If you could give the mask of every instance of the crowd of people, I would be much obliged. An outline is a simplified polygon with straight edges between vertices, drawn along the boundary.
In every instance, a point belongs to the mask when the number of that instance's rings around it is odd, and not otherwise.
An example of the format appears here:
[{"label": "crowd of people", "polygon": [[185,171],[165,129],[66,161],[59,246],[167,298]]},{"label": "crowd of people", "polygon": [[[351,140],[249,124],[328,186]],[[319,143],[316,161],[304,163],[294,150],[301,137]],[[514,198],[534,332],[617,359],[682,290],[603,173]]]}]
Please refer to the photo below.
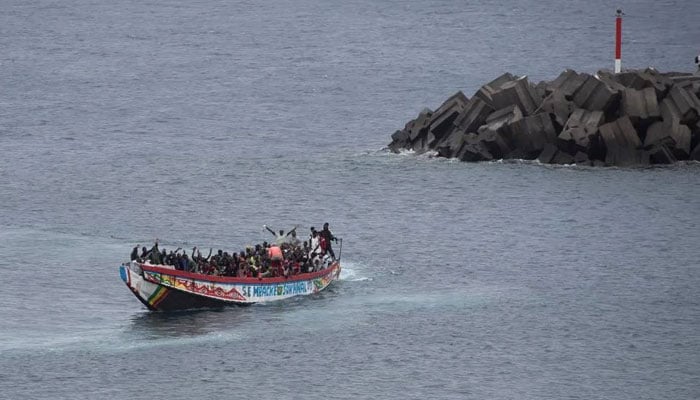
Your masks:
[{"label": "crowd of people", "polygon": [[296,227],[285,233],[282,229],[277,232],[265,225],[265,229],[274,235],[274,241],[248,246],[242,251],[229,253],[221,250],[214,254],[210,248],[206,258],[197,247],[193,248],[190,256],[182,247],[169,252],[165,249],[159,249],[158,239],[150,250],[144,246],[140,249],[138,243],[132,250],[131,261],[146,262],[156,265],[169,265],[178,270],[211,275],[239,277],[284,277],[321,270],[337,259],[331,244],[338,241],[329,228],[328,223],[324,223],[322,230],[318,231],[311,226],[308,240],[301,241],[297,236]]}]

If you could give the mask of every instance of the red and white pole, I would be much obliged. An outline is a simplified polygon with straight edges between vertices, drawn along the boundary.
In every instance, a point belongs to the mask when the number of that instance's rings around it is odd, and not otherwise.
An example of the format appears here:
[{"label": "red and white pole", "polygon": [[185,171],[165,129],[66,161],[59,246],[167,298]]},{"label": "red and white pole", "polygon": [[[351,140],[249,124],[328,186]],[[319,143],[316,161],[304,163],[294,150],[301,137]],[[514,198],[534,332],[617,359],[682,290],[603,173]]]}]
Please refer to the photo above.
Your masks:
[{"label": "red and white pole", "polygon": [[621,73],[621,50],[622,28],[622,14],[623,16],[622,10],[618,9],[616,15],[616,26],[615,49],[615,64],[614,73]]}]

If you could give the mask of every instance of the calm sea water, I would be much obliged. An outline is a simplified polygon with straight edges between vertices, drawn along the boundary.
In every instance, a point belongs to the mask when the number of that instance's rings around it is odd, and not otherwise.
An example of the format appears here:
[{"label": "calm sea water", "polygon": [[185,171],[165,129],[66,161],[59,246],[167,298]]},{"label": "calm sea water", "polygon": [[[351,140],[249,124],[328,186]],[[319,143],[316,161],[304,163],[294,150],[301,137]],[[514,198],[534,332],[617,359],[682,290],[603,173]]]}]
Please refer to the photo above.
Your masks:
[{"label": "calm sea water", "polygon": [[[482,84],[507,71],[530,76],[533,81],[555,78],[565,67],[587,72],[612,67],[614,7],[625,9],[623,66],[689,71],[698,52],[700,2],[688,1],[557,2],[355,1],[217,1],[93,2],[2,1],[0,20],[0,399],[244,398],[333,399],[367,398],[506,399],[696,399],[700,397],[700,232],[700,164],[650,169],[550,167],[529,163],[465,163],[382,151],[393,133],[425,107],[435,108],[458,89],[470,95]],[[267,239],[262,224],[285,230],[297,223],[304,232],[325,222],[343,239],[341,280],[322,294],[277,304],[167,315],[147,312],[120,281],[117,269],[135,244],[149,245],[158,237],[167,249],[196,246],[232,250]]]}]

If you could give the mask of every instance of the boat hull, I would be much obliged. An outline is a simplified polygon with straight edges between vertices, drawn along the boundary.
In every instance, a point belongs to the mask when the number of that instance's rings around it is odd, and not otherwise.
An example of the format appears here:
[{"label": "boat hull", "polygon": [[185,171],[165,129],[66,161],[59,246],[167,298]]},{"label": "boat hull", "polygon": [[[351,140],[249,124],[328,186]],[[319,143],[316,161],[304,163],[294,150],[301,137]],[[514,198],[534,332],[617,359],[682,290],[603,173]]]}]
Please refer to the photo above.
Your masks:
[{"label": "boat hull", "polygon": [[339,262],[335,261],[326,268],[317,272],[295,275],[289,278],[244,278],[222,277],[179,271],[167,266],[144,264],[133,262],[120,266],[120,276],[130,290],[148,309],[156,311],[172,311],[201,308],[216,308],[233,305],[249,305],[255,303],[277,301],[296,296],[313,294],[321,291],[339,277],[341,268]]}]

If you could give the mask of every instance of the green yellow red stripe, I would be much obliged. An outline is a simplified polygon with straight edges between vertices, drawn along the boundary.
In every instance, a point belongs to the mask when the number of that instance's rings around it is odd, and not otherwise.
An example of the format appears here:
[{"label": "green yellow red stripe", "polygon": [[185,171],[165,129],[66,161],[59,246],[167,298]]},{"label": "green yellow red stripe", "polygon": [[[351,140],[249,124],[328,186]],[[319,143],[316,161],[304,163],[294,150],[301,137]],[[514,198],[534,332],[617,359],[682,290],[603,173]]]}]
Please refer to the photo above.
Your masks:
[{"label": "green yellow red stripe", "polygon": [[163,300],[168,291],[164,286],[158,286],[158,287],[148,299],[148,303],[153,307],[156,308],[159,303]]}]

